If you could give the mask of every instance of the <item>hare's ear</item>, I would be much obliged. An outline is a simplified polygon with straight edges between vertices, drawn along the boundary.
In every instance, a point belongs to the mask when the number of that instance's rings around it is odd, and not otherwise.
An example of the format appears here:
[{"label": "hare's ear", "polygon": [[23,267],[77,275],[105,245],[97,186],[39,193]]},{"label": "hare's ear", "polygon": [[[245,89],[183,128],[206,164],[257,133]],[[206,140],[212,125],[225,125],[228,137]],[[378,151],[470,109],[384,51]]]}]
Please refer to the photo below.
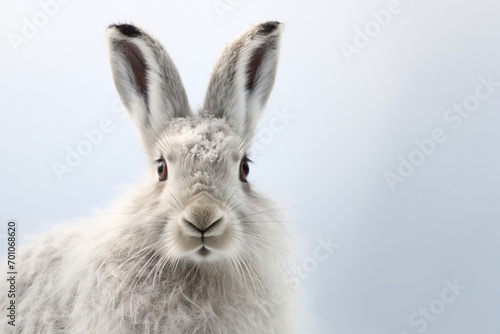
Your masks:
[{"label": "hare's ear", "polygon": [[190,110],[185,90],[178,71],[169,56],[160,43],[148,34],[132,25],[110,25],[106,33],[110,61],[115,85],[121,99],[126,108],[128,115],[138,130],[146,146],[157,139],[158,134],[170,119],[177,117],[184,117],[190,115]]},{"label": "hare's ear", "polygon": [[283,24],[276,22],[266,22],[249,28],[224,49],[217,62],[210,80],[203,108],[204,112],[219,117],[226,117],[247,140],[252,137],[263,110],[270,95],[275,79],[277,68],[280,40]]}]

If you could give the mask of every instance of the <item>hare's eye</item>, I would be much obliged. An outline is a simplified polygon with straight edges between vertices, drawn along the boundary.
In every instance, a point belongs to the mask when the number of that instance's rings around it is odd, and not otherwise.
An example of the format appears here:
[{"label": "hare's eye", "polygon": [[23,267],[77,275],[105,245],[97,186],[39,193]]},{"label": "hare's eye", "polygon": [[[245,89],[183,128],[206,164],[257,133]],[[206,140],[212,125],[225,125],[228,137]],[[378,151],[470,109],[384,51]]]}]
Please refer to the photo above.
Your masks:
[{"label": "hare's eye", "polygon": [[249,159],[243,158],[240,164],[240,180],[244,182],[247,182],[247,178],[249,173],[249,169],[248,160]]},{"label": "hare's eye", "polygon": [[158,162],[157,172],[158,172],[159,181],[164,181],[166,180],[168,175],[167,170],[167,165],[164,159],[159,159]]}]

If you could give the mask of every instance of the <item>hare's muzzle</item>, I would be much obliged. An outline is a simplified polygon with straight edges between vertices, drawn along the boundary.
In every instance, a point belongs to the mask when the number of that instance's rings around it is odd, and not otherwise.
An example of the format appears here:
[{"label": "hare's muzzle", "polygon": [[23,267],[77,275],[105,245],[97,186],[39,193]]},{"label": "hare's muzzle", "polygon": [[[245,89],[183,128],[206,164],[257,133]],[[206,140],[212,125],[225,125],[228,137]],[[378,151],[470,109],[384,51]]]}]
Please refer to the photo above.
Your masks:
[{"label": "hare's muzzle", "polygon": [[211,199],[207,196],[200,196],[194,201],[187,205],[176,220],[176,238],[182,252],[196,260],[214,260],[229,254],[233,251],[236,243],[235,233],[237,228],[230,214],[225,211],[215,200]]}]

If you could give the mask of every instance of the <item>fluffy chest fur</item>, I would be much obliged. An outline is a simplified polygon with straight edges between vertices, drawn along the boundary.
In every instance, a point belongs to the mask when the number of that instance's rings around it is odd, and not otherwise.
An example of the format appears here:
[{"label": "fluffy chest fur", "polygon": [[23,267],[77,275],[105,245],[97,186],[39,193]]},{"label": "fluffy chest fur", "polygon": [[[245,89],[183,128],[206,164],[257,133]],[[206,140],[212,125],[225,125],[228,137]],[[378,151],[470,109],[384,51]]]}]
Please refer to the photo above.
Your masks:
[{"label": "fluffy chest fur", "polygon": [[[133,247],[123,247],[123,243],[109,244],[117,236],[103,235],[109,228],[99,228],[88,221],[88,226],[77,228],[60,228],[44,236],[23,250],[19,257],[24,266],[23,280],[19,286],[19,317],[16,333],[255,333],[291,333],[288,321],[291,310],[288,306],[293,298],[291,290],[280,282],[281,278],[270,279],[269,264],[265,265],[258,259],[250,259],[239,267],[228,264],[203,266],[197,266],[187,263],[166,266],[161,272],[155,271],[158,257],[153,254],[145,256],[135,256],[141,250]],[[92,238],[93,248],[85,250]],[[5,333],[15,332],[10,328],[5,327]],[[43,276],[44,280],[35,280],[37,276]]]}]

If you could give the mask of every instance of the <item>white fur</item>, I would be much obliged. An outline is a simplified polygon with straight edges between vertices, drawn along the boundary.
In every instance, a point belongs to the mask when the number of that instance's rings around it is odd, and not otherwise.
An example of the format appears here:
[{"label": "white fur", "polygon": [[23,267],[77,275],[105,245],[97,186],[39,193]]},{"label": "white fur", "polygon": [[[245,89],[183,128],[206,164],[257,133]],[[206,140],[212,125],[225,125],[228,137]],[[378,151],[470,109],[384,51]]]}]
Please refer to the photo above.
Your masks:
[{"label": "white fur", "polygon": [[[294,293],[287,272],[291,251],[290,239],[282,222],[281,211],[270,199],[239,178],[240,162],[249,146],[254,129],[270,93],[275,76],[281,24],[271,22],[251,27],[225,50],[215,68],[203,110],[196,117],[191,114],[177,70],[160,44],[147,34],[131,26],[111,26],[107,34],[112,69],[119,94],[133,123],[138,128],[151,164],[142,183],[132,188],[124,198],[93,218],[66,227],[62,226],[38,237],[36,241],[20,249],[17,304],[18,310],[16,333],[232,333],[293,333]],[[264,47],[259,57],[251,64],[257,64],[254,87],[245,92],[247,69],[255,49]],[[155,159],[164,158],[168,167],[168,180],[158,181]],[[134,72],[133,66],[146,69],[147,85],[140,86],[141,73]],[[138,65],[130,53],[139,50],[145,62]],[[6,310],[5,298],[1,298],[0,308]],[[199,249],[205,245],[209,253],[203,255]],[[5,332],[14,332],[14,328],[5,325]],[[4,280],[1,290],[6,292]]]}]

